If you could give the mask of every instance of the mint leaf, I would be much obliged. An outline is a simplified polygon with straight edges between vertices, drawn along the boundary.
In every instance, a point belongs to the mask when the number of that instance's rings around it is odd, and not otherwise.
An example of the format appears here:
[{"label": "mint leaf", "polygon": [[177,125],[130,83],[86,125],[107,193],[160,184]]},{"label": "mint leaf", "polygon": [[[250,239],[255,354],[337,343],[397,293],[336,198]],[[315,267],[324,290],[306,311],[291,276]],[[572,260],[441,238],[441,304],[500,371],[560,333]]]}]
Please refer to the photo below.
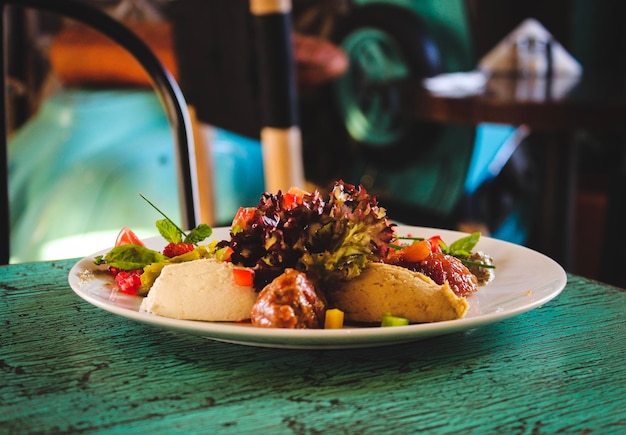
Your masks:
[{"label": "mint leaf", "polygon": [[156,226],[160,234],[167,242],[174,243],[180,243],[182,242],[197,245],[198,242],[202,241],[211,236],[212,232],[212,228],[206,224],[199,224],[196,228],[192,229],[188,235],[181,229],[158,208],[155,205],[142,195],[139,195],[166,219],[156,221]]},{"label": "mint leaf", "polygon": [[196,244],[204,240],[212,235],[212,229],[209,225],[205,224],[201,224],[189,232],[186,236],[184,240],[185,243]]},{"label": "mint leaf", "polygon": [[156,226],[161,236],[168,242],[174,243],[178,243],[182,241],[181,233],[177,226],[169,219],[164,219],[156,221]]},{"label": "mint leaf", "polygon": [[471,255],[472,251],[478,242],[480,238],[480,232],[474,232],[474,233],[459,239],[454,242],[449,246],[448,251],[449,254],[458,257],[467,257]]}]

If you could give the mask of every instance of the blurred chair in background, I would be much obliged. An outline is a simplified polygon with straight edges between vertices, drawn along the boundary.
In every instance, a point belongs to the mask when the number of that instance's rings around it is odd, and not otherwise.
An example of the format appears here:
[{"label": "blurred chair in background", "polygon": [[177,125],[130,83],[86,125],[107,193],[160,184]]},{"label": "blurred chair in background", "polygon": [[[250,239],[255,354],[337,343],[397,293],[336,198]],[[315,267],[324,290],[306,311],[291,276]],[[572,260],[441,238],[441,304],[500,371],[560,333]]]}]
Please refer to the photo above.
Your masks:
[{"label": "blurred chair in background", "polygon": [[[285,32],[292,41],[297,95],[292,92],[288,82],[293,79],[281,68],[285,56],[270,39],[280,34],[285,23],[284,14],[274,13],[265,18],[248,13],[249,6],[258,2],[243,0],[189,0],[167,4],[166,10],[173,27],[175,47],[179,63],[181,86],[191,104],[197,109],[198,119],[234,140],[223,143],[223,149],[231,148],[231,156],[222,156],[243,169],[234,171],[225,183],[216,182],[216,201],[218,214],[231,217],[236,211],[228,206],[237,201],[242,205],[254,205],[265,188],[273,190],[266,169],[263,180],[259,181],[258,171],[250,172],[242,168],[251,169],[258,152],[250,147],[241,152],[241,145],[257,142],[262,147],[262,132],[267,125],[275,124],[280,129],[305,122],[299,112],[303,106],[298,103],[303,92],[313,92],[343,74],[347,67],[347,60],[342,50],[330,42],[315,35],[305,35],[300,32]],[[311,171],[307,154],[304,168],[307,181],[315,180],[315,171]],[[252,192],[256,189],[256,195],[242,197],[241,192]],[[230,223],[220,219],[221,224]]]},{"label": "blurred chair in background", "polygon": [[[13,254],[16,260],[23,261],[84,255],[109,246],[121,226],[130,226],[144,237],[155,235],[154,221],[159,217],[138,197],[141,192],[173,219],[179,219],[178,194],[172,181],[176,160],[167,118],[162,112],[158,96],[149,89],[150,79],[124,50],[99,32],[70,22],[53,36],[50,51],[51,74],[60,80],[61,86],[42,100],[40,111],[11,137],[11,178]],[[212,171],[198,170],[199,220],[215,225],[228,225],[239,206],[255,205],[265,188],[259,133],[261,129],[259,80],[255,60],[258,56],[247,1],[171,2],[155,13],[120,17],[153,51],[179,81],[193,108],[197,164]],[[345,55],[333,45],[312,37],[293,35],[298,87],[316,87],[342,73],[346,67]],[[122,1],[112,12],[124,8],[128,2]],[[206,202],[214,206],[205,214]]]}]

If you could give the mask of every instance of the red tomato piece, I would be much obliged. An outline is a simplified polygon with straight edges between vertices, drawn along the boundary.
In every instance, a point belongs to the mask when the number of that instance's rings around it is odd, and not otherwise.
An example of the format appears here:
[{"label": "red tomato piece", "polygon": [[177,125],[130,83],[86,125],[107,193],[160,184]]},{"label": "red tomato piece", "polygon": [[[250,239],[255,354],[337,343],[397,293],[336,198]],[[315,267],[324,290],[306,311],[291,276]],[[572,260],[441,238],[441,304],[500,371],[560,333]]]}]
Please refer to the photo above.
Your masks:
[{"label": "red tomato piece", "polygon": [[117,285],[120,292],[128,294],[136,295],[138,291],[141,286],[141,279],[140,277],[144,270],[138,269],[139,270],[122,271],[124,270],[119,271],[115,276],[115,281]]},{"label": "red tomato piece", "polygon": [[287,210],[297,205],[303,204],[302,203],[303,196],[308,194],[308,192],[295,186],[291,186],[288,192],[283,195],[283,205]]},{"label": "red tomato piece", "polygon": [[299,204],[301,204],[302,200],[302,198],[290,193],[287,193],[283,195],[283,207],[286,209],[290,209]]},{"label": "red tomato piece", "polygon": [[171,242],[164,248],[162,253],[166,256],[171,258],[177,256],[193,251],[196,247],[192,244],[189,244],[181,242],[179,243],[175,243]]},{"label": "red tomato piece", "polygon": [[252,269],[246,268],[233,268],[233,275],[235,283],[240,286],[252,286],[253,284],[254,273]]},{"label": "red tomato piece", "polygon": [[434,252],[438,253],[442,252],[440,241],[442,241],[441,237],[437,235],[438,236],[432,236],[431,238],[427,239],[431,246],[431,251]]},{"label": "red tomato piece", "polygon": [[242,229],[245,228],[247,223],[251,221],[254,217],[256,212],[256,208],[252,207],[240,207],[237,212],[233,220],[232,225],[233,228],[238,228]]},{"label": "red tomato piece", "polygon": [[123,227],[119,233],[116,239],[115,246],[118,246],[126,244],[133,244],[141,246],[146,246],[139,238],[131,229],[127,227]]}]

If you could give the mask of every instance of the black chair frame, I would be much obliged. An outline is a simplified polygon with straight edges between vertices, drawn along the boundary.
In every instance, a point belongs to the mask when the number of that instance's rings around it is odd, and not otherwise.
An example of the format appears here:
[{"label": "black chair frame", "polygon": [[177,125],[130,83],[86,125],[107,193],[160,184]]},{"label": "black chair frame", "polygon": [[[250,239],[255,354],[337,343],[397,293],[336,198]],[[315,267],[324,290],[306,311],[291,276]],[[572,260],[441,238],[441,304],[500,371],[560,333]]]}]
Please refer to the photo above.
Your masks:
[{"label": "black chair frame", "polygon": [[[123,24],[96,8],[75,0],[0,0],[2,16],[0,20],[0,41],[1,47],[0,66],[5,84],[7,75],[6,71],[4,19],[6,6],[10,5],[41,10],[61,15],[90,26],[116,42],[136,58],[152,79],[154,88],[162,103],[170,124],[175,132],[174,137],[179,179],[183,225],[187,228],[194,228],[198,217],[197,184],[193,131],[186,103],[178,84],[152,51],[138,36]],[[7,151],[6,92],[5,85],[0,87],[0,159],[0,166],[3,170],[0,185],[0,232],[4,240],[0,244],[0,264],[8,264],[10,256],[10,218],[8,162]]]}]

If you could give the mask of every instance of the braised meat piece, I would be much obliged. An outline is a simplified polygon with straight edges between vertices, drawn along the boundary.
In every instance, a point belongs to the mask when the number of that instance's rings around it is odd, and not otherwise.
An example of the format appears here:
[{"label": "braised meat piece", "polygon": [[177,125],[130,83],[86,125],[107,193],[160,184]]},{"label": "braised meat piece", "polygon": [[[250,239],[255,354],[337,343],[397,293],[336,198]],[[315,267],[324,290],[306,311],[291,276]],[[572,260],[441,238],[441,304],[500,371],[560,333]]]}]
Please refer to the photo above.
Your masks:
[{"label": "braised meat piece", "polygon": [[276,278],[260,292],[251,313],[251,320],[253,325],[259,327],[282,328],[300,329],[305,328],[321,328],[323,324],[325,307],[325,298],[315,290],[313,283],[307,279],[306,275],[293,269],[286,269],[284,273]]},{"label": "braised meat piece", "polygon": [[458,258],[439,252],[432,252],[426,259],[418,262],[409,262],[401,261],[393,263],[398,265],[423,274],[429,277],[438,284],[442,285],[447,281],[450,287],[457,296],[469,296],[478,290],[478,282],[477,278]]}]

